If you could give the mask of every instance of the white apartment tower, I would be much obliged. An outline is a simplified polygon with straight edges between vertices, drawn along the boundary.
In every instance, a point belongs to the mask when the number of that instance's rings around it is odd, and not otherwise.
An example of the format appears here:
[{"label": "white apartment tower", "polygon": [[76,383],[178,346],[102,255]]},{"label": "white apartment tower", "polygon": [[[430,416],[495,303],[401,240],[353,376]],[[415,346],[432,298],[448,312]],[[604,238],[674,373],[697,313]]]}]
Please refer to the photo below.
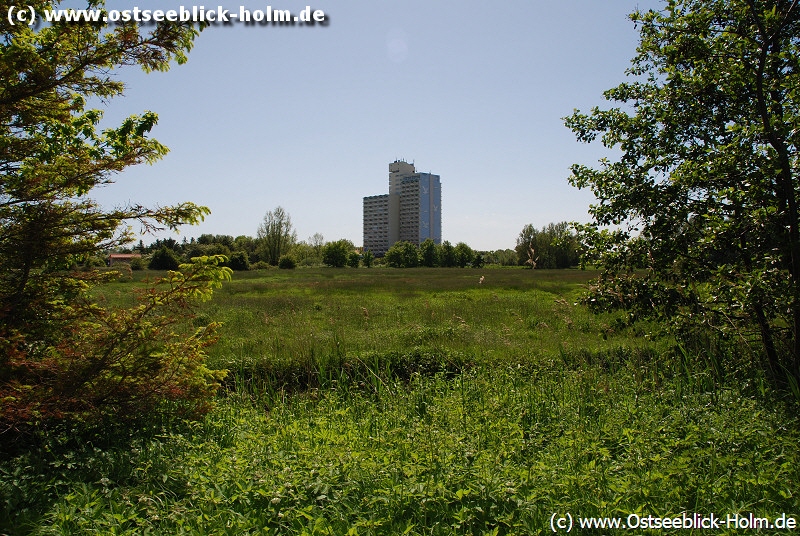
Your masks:
[{"label": "white apartment tower", "polygon": [[401,160],[397,160],[389,164],[389,194],[365,197],[363,201],[363,219],[364,249],[369,250],[377,256],[383,256],[396,241],[407,241],[419,244],[429,238],[437,244],[441,244],[441,184],[439,176],[428,173],[418,173],[413,165]]}]

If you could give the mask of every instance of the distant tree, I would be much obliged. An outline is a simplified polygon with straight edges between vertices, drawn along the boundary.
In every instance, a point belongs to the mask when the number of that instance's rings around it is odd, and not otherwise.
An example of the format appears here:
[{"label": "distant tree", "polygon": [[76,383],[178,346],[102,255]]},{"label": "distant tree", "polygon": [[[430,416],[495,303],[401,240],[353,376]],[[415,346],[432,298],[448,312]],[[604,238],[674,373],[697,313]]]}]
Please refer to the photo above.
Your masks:
[{"label": "distant tree", "polygon": [[308,244],[315,250],[316,256],[321,258],[322,254],[322,249],[325,243],[323,235],[319,233],[314,233],[308,240]]},{"label": "distant tree", "polygon": [[467,244],[463,242],[459,242],[455,247],[454,253],[455,259],[455,265],[462,268],[472,264],[475,257],[475,253]]},{"label": "distant tree", "polygon": [[533,250],[537,268],[551,269],[556,268],[567,268],[579,264],[579,247],[576,235],[572,232],[570,224],[565,222],[551,223],[539,230],[535,229],[531,224],[525,225],[517,238],[516,251],[519,264],[531,267],[531,250]]},{"label": "distant tree", "polygon": [[453,267],[457,266],[456,256],[455,249],[449,241],[444,241],[441,245],[439,251],[439,255],[438,255],[440,266],[445,267]]},{"label": "distant tree", "polygon": [[354,268],[358,268],[360,263],[361,258],[359,254],[357,252],[353,251],[349,254],[347,263],[349,267]]},{"label": "distant tree", "polygon": [[299,266],[313,266],[322,264],[322,249],[318,250],[308,243],[304,241],[301,241],[294,244],[290,250],[289,253],[296,261]]},{"label": "distant tree", "polygon": [[161,239],[157,239],[150,244],[145,248],[147,252],[152,252],[157,251],[165,247],[173,251],[178,252],[181,250],[181,245],[178,241],[173,238],[165,238]]},{"label": "distant tree", "polygon": [[403,262],[403,266],[409,268],[417,267],[420,265],[419,248],[416,244],[409,242],[401,242],[401,247]]},{"label": "distant tree", "polygon": [[516,266],[518,263],[518,254],[515,250],[509,249],[505,249],[503,250],[496,250],[487,256],[487,263],[496,264],[503,266]]},{"label": "distant tree", "polygon": [[152,254],[148,267],[150,270],[177,270],[181,262],[176,253],[165,246],[159,250]]},{"label": "distant tree", "polygon": [[419,250],[420,265],[426,267],[434,267],[439,265],[436,245],[432,239],[428,238],[419,245]]},{"label": "distant tree", "polygon": [[344,267],[347,263],[349,255],[355,249],[351,241],[344,239],[336,241],[327,243],[323,248],[323,263],[328,266],[335,267]]},{"label": "distant tree", "polygon": [[279,260],[278,265],[279,269],[296,269],[296,262],[294,258],[290,255],[283,255]]},{"label": "distant tree", "polygon": [[363,255],[362,260],[364,267],[368,268],[372,267],[374,260],[374,256],[370,250],[366,250]]},{"label": "distant tree", "polygon": [[256,250],[257,244],[256,240],[252,237],[244,235],[240,235],[235,238],[231,247],[231,250],[236,251],[242,251],[246,252],[250,261],[254,262],[253,256]]},{"label": "distant tree", "polygon": [[237,271],[246,271],[250,269],[250,266],[248,254],[244,251],[236,251],[230,255],[229,260],[227,264],[232,270]]},{"label": "distant tree", "polygon": [[483,267],[485,263],[485,259],[483,254],[479,252],[475,252],[474,257],[472,263],[471,263],[474,268],[479,268]]},{"label": "distant tree", "polygon": [[276,266],[281,256],[287,253],[296,240],[296,233],[293,228],[290,216],[280,205],[272,211],[268,211],[265,215],[263,221],[260,225],[257,232],[258,248],[260,259]]},{"label": "distant tree", "polygon": [[384,258],[388,266],[398,268],[410,268],[419,266],[419,248],[414,244],[407,241],[399,241],[392,245],[384,256]]}]

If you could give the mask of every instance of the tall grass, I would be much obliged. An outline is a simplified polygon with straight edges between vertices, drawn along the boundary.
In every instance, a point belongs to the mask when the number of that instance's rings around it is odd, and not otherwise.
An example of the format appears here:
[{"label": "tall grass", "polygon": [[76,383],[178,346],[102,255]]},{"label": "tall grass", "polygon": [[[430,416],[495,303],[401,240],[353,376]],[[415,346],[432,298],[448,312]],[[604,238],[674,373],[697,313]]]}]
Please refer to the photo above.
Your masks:
[{"label": "tall grass", "polygon": [[[52,433],[29,451],[0,462],[0,533],[27,534],[549,534],[552,513],[578,516],[677,515],[683,512],[800,516],[799,423],[791,408],[772,399],[756,376],[737,376],[681,352],[652,325],[627,326],[619,316],[592,317],[575,301],[586,273],[506,270],[301,270],[240,275],[199,312],[196,322],[220,318],[227,323],[211,361],[230,370],[230,380],[213,413],[198,423],[145,423],[143,431],[111,430],[89,437],[65,431]],[[121,282],[106,289],[110,300],[125,288]]]}]

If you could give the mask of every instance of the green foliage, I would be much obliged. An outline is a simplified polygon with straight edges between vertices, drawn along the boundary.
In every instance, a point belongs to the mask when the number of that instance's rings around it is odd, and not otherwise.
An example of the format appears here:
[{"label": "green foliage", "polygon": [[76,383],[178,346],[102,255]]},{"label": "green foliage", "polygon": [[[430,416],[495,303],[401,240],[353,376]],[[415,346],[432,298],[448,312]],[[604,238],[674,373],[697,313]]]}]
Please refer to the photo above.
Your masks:
[{"label": "green foliage", "polygon": [[411,268],[419,266],[420,262],[418,246],[410,242],[404,241],[399,241],[392,245],[386,253],[384,258],[388,266],[395,268]]},{"label": "green foliage", "polygon": [[257,261],[251,265],[251,269],[254,270],[265,270],[271,268],[270,264],[264,261]]},{"label": "green foliage", "polygon": [[517,251],[510,249],[506,249],[504,250],[497,250],[487,253],[484,261],[488,264],[494,264],[502,266],[516,266],[518,263]]},{"label": "green foliage", "polygon": [[[420,269],[322,270],[239,272],[198,311],[199,316],[215,311],[227,322],[217,330],[223,341],[209,350],[230,369],[224,396],[202,421],[165,428],[157,420],[138,430],[89,442],[75,430],[54,430],[33,447],[0,458],[0,533],[223,534],[273,533],[284,534],[541,534],[549,532],[552,512],[572,512],[583,516],[674,515],[696,511],[771,517],[797,511],[796,483],[800,477],[799,425],[796,411],[771,395],[758,371],[731,374],[722,382],[713,382],[713,366],[692,362],[693,356],[666,352],[644,337],[647,326],[628,327],[614,314],[593,315],[573,300],[590,276],[585,271],[494,269],[481,286],[474,271]],[[110,297],[130,283],[112,282],[101,288]]]},{"label": "green foliage", "polygon": [[475,253],[466,243],[460,242],[454,247],[454,254],[455,266],[462,268],[472,264],[475,258]]},{"label": "green foliage", "polygon": [[278,265],[279,269],[296,269],[296,263],[293,257],[289,255],[282,255],[279,261]]},{"label": "green foliage", "polygon": [[296,234],[293,228],[290,215],[280,206],[266,213],[262,222],[259,226],[257,233],[257,249],[260,259],[272,265],[277,265],[282,255],[287,254],[297,239]]},{"label": "green foliage", "polygon": [[364,267],[368,268],[372,267],[374,260],[374,256],[371,251],[367,250],[363,252],[362,262],[364,266]]},{"label": "green foliage", "polygon": [[438,252],[435,244],[432,239],[428,238],[419,245],[419,255],[420,265],[424,267],[433,267],[438,266],[439,262],[438,257]]},{"label": "green foliage", "polygon": [[551,223],[539,230],[535,229],[531,224],[525,225],[517,239],[516,254],[520,264],[528,267],[541,269],[568,268],[578,265],[580,260],[579,246],[577,238],[570,228],[570,224],[566,222]]},{"label": "green foliage", "polygon": [[349,254],[347,263],[349,267],[354,268],[358,268],[361,260],[361,257],[357,252],[353,251]]},{"label": "green foliage", "polygon": [[133,257],[130,261],[130,268],[133,270],[143,270],[145,267],[145,260],[140,257]]},{"label": "green foliage", "polygon": [[[168,70],[171,61],[183,62],[199,29],[189,23],[166,22],[140,27],[134,24],[115,25],[59,24],[30,26],[3,24],[0,45],[0,269],[0,431],[5,442],[16,433],[63,419],[125,418],[172,404],[173,409],[196,415],[209,405],[219,375],[204,367],[204,349],[213,339],[214,324],[194,334],[179,326],[193,298],[204,298],[226,270],[203,263],[167,278],[165,290],[154,289],[131,309],[107,307],[95,296],[95,286],[119,274],[91,269],[80,271],[65,271],[82,260],[121,248],[132,241],[134,226],[147,232],[200,222],[210,210],[190,203],[153,209],[135,205],[106,210],[90,198],[94,189],[112,183],[115,174],[134,164],[157,162],[168,150],[148,135],[158,119],[152,111],[124,119],[119,126],[99,130],[103,112],[87,108],[87,102],[106,102],[123,93],[124,86],[114,73],[134,64],[146,70]],[[31,7],[37,9],[61,7],[57,2],[33,1]]]},{"label": "green foliage", "polygon": [[353,252],[354,248],[353,244],[348,240],[343,239],[325,244],[322,250],[322,259],[324,264],[331,267],[335,267],[339,268],[343,267],[347,264],[349,256]]},{"label": "green foliage", "polygon": [[[89,285],[84,283],[75,288],[70,300],[62,305],[55,320],[61,327],[59,335],[44,346],[25,330],[6,330],[2,350],[5,357],[0,378],[0,425],[5,432],[26,432],[57,420],[94,421],[112,418],[116,421],[135,419],[163,409],[189,416],[196,416],[208,410],[224,372],[210,370],[205,364],[205,348],[215,341],[214,333],[219,325],[213,323],[187,334],[184,328],[184,319],[191,314],[193,303],[209,299],[213,290],[230,278],[230,269],[217,266],[224,258],[211,257],[198,259],[156,281],[152,287],[140,290],[135,307],[103,306],[92,299]],[[109,279],[96,274],[95,282]]]},{"label": "green foliage", "polygon": [[457,266],[457,263],[455,249],[449,241],[444,241],[441,245],[439,249],[438,259],[441,267],[453,267]]},{"label": "green foliage", "polygon": [[176,253],[172,250],[166,247],[162,247],[161,249],[152,254],[148,267],[150,270],[177,270],[181,262]]},{"label": "green foliage", "polygon": [[798,162],[800,139],[798,107],[800,14],[793,2],[732,0],[681,0],[668,3],[663,12],[633,13],[632,18],[640,29],[640,44],[629,73],[636,78],[605,92],[606,99],[620,103],[620,107],[574,114],[565,120],[580,141],[591,142],[599,137],[606,146],[619,148],[623,153],[617,162],[603,161],[600,170],[575,164],[570,182],[580,188],[590,188],[600,202],[590,208],[594,223],[582,229],[582,239],[588,248],[586,261],[600,263],[604,271],[593,291],[592,304],[629,309],[633,315],[656,317],[672,324],[685,341],[695,337],[734,341],[753,350],[752,356],[778,384],[795,385],[800,381],[800,232]]},{"label": "green foliage", "polygon": [[318,248],[304,241],[301,241],[294,244],[290,250],[289,254],[296,261],[297,265],[304,266],[317,266],[322,265],[322,247]]},{"label": "green foliage", "polygon": [[237,271],[246,271],[250,269],[250,265],[249,258],[247,252],[243,251],[237,251],[232,253],[227,264],[232,270]]}]

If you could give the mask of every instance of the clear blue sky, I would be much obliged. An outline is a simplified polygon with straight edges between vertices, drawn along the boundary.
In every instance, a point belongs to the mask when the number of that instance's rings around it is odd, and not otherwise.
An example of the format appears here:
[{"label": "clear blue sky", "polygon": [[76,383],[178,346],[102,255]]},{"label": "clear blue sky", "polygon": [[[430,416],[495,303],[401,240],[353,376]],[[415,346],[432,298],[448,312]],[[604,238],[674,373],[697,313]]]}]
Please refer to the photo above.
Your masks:
[{"label": "clear blue sky", "polygon": [[[627,15],[636,8],[659,7],[657,0],[517,0],[490,2],[471,0],[319,0],[311,8],[324,10],[330,18],[327,27],[250,27],[240,24],[206,29],[198,38],[186,64],[164,73],[146,74],[130,68],[117,73],[127,86],[125,97],[110,101],[105,118],[111,124],[130,114],[152,109],[160,116],[152,135],[170,148],[170,153],[156,165],[131,168],[116,176],[116,183],[96,193],[105,206],[135,202],[151,206],[191,201],[210,207],[212,213],[201,226],[182,228],[178,239],[207,233],[254,236],[265,212],[281,205],[289,212],[300,240],[319,232],[328,240],[343,238],[362,244],[362,197],[388,192],[388,163],[399,158],[415,162],[418,170],[440,174],[442,183],[443,240],[462,241],[479,250],[513,248],[521,227],[565,220],[586,221],[592,194],[572,188],[567,181],[571,163],[593,163],[608,152],[600,146],[579,144],[561,120],[574,110],[606,105],[601,92],[623,81],[637,43],[637,33]],[[108,9],[163,8],[189,3],[109,0]],[[265,9],[267,3],[223,1],[205,7]],[[269,5],[297,13],[308,3],[287,0]]]}]

